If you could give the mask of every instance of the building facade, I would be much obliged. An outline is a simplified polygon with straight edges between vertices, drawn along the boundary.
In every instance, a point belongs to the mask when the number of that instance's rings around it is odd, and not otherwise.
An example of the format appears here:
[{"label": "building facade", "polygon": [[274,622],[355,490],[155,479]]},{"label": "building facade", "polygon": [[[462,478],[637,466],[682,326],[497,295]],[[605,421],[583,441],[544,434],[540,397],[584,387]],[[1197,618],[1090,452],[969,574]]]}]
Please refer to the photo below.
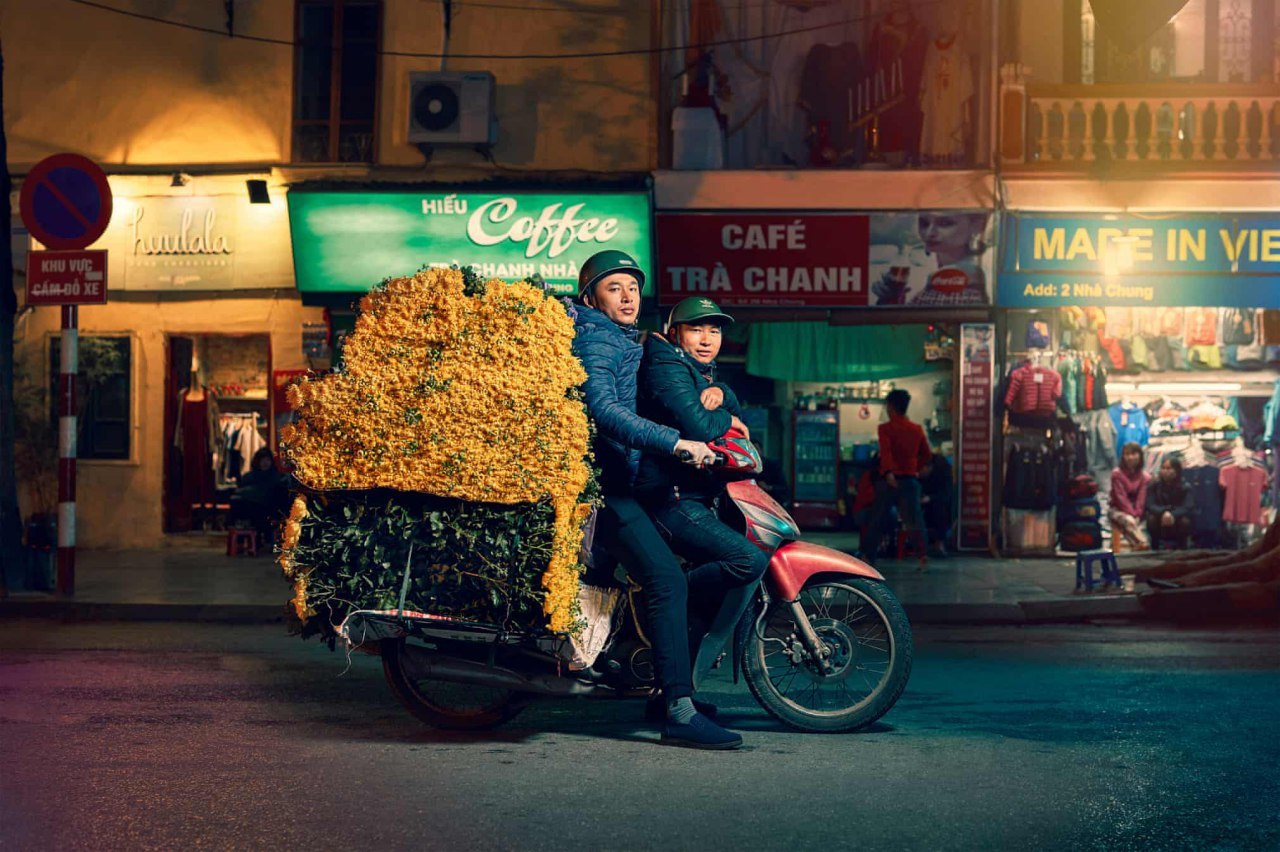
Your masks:
[{"label": "building facade", "polygon": [[[432,257],[358,281],[339,279],[313,264],[301,283],[295,273],[289,196],[324,186],[335,205],[362,191],[425,216],[423,200],[448,198],[451,189],[485,185],[486,199],[500,202],[518,187],[524,207],[544,199],[537,193],[567,192],[560,209],[592,201],[598,180],[642,187],[657,157],[651,54],[656,29],[649,4],[616,0],[586,4],[422,3],[415,0],[301,0],[279,3],[178,3],[157,14],[152,5],[122,0],[116,9],[18,0],[0,9],[0,30],[6,33],[5,127],[14,186],[40,158],[66,150],[90,157],[107,171],[115,200],[111,226],[95,247],[109,250],[108,304],[80,310],[82,397],[77,536],[85,547],[143,547],[205,538],[225,521],[226,500],[256,449],[274,446],[287,412],[283,386],[294,374],[331,363],[329,345],[354,296],[390,273],[411,272]],[[32,401],[23,415],[52,429],[51,383],[57,367],[58,310],[24,306],[18,320],[19,382]],[[36,448],[20,496],[24,515],[50,511],[52,472]],[[16,219],[12,225],[20,303],[25,289],[25,253],[35,245]],[[649,250],[647,189],[632,234]],[[374,212],[345,220],[347,228],[380,228]],[[467,250],[463,222],[450,249]],[[540,57],[601,52],[567,61]]]}]

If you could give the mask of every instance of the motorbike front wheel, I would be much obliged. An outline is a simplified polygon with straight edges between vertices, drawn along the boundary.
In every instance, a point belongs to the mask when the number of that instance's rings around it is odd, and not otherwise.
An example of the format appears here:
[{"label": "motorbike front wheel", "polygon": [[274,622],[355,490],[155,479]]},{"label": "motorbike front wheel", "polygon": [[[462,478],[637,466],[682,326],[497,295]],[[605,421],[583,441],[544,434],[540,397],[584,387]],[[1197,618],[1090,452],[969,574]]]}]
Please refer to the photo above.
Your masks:
[{"label": "motorbike front wheel", "polygon": [[814,582],[803,589],[798,601],[821,645],[825,663],[814,659],[791,603],[774,599],[748,634],[743,652],[743,673],[754,696],[769,713],[790,727],[809,732],[845,732],[865,728],[891,709],[905,688],[912,667],[913,646],[910,626],[901,604],[883,583],[855,577]]},{"label": "motorbike front wheel", "polygon": [[423,678],[415,672],[414,655],[422,652],[402,639],[388,639],[381,642],[381,654],[385,676],[392,691],[407,710],[422,722],[441,729],[474,730],[495,727],[515,717],[524,707],[520,694],[507,689]]}]

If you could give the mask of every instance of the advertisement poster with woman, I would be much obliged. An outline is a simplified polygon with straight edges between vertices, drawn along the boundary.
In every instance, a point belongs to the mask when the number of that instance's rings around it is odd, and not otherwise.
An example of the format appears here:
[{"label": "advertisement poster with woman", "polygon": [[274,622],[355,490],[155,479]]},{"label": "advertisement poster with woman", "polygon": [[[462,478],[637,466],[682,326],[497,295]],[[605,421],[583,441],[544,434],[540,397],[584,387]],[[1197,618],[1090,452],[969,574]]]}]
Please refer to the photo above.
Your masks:
[{"label": "advertisement poster with woman", "polygon": [[984,211],[921,211],[917,213],[879,214],[870,217],[869,278],[871,282],[870,303],[875,306],[948,307],[990,305],[990,284],[994,253],[994,238],[991,213]]}]

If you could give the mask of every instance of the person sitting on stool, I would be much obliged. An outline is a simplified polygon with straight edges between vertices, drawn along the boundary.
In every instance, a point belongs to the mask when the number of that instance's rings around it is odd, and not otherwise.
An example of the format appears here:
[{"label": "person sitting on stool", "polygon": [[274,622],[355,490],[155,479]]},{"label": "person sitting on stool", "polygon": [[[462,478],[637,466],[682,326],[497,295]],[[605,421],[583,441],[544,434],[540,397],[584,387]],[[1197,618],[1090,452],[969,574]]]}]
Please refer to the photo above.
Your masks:
[{"label": "person sitting on stool", "polygon": [[1147,526],[1153,549],[1171,548],[1176,549],[1186,548],[1190,532],[1192,511],[1194,506],[1193,497],[1182,478],[1183,467],[1180,459],[1174,455],[1164,458],[1157,478],[1148,490],[1145,508]]},{"label": "person sitting on stool", "polygon": [[231,495],[228,526],[233,526],[239,521],[244,521],[254,528],[263,544],[274,542],[274,528],[282,519],[289,507],[289,477],[276,470],[273,454],[269,448],[263,446],[253,457],[250,471],[242,476],[235,492]]}]

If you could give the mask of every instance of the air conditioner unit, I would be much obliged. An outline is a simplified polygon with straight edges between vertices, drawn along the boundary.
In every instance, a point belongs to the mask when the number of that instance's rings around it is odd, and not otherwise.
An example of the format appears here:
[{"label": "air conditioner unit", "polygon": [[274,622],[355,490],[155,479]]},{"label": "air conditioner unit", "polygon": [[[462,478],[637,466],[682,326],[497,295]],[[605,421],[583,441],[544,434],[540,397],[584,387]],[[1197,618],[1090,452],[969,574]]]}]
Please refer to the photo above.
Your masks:
[{"label": "air conditioner unit", "polygon": [[465,144],[470,145],[486,145],[495,142],[494,76],[489,72],[462,73],[429,72],[411,72],[408,142],[429,145]]}]

